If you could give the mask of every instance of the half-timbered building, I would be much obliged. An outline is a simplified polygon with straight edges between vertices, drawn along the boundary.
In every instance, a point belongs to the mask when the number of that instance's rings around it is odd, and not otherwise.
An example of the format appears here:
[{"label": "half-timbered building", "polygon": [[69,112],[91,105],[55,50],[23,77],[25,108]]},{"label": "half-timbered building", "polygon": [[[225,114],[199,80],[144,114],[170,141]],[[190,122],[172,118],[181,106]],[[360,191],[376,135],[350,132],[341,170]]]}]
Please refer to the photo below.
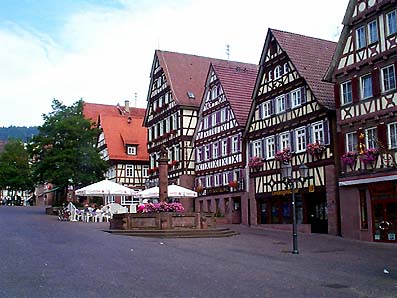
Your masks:
[{"label": "half-timbered building", "polygon": [[200,197],[196,202],[196,210],[215,213],[219,220],[224,219],[228,223],[248,223],[247,212],[243,212],[247,207],[248,198],[247,185],[245,145],[242,136],[245,129],[252,100],[252,94],[257,74],[257,65],[231,62],[226,65],[211,64],[207,77],[206,86],[200,109],[198,124],[195,131],[194,140],[196,157],[195,161],[196,189]]},{"label": "half-timbered building", "polygon": [[[144,189],[148,175],[149,165],[149,158],[146,147],[147,129],[142,125],[146,109],[130,107],[129,101],[125,101],[125,106],[116,105],[118,106],[100,104],[84,103],[84,116],[94,121],[101,131],[98,137],[97,146],[100,150],[100,154],[103,159],[108,161],[109,167],[105,175],[107,179],[136,190]],[[130,205],[134,202],[132,197],[108,197],[105,203],[116,202],[126,206]]]},{"label": "half-timbered building", "polygon": [[260,62],[260,68],[253,95],[254,99],[245,135],[248,143],[250,187],[250,209],[252,218],[251,223],[264,225],[275,228],[289,228],[293,218],[291,200],[291,191],[281,176],[281,168],[285,162],[292,165],[294,179],[299,178],[298,167],[304,163],[308,168],[309,174],[307,180],[295,181],[296,215],[300,230],[334,234],[338,234],[337,197],[332,130],[335,124],[333,90],[332,84],[321,81],[331,60],[336,44],[332,42],[277,30],[269,29],[266,38]]},{"label": "half-timbered building", "polygon": [[[203,95],[208,69],[211,62],[227,63],[227,61],[200,56],[157,50],[154,55],[150,78],[151,76],[147,100],[147,108],[143,124],[148,128],[148,135],[147,146],[150,158],[149,181],[148,185],[158,184],[158,160],[161,148],[165,146],[168,151],[169,166],[168,176],[169,184],[177,184],[190,189],[194,189],[195,176],[193,136],[197,123],[198,113]],[[186,210],[194,210],[194,204],[192,199],[184,203]]]},{"label": "half-timbered building", "polygon": [[337,110],[337,128],[339,144],[338,148],[340,168],[340,177],[339,181],[342,236],[370,241],[397,242],[397,173],[396,166],[397,138],[397,91],[396,87],[397,55],[397,17],[396,2],[391,0],[350,0],[343,21],[343,28],[333,60],[326,76],[327,80],[335,83],[335,102]]}]

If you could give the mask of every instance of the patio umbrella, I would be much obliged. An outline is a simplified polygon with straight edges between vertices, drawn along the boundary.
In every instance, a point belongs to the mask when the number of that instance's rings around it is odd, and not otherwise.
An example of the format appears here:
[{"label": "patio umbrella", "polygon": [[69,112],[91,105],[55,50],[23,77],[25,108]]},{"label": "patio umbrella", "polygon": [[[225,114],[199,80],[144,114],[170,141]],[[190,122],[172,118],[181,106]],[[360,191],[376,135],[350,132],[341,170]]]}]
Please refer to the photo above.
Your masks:
[{"label": "patio umbrella", "polygon": [[137,192],[129,188],[114,182],[107,180],[103,180],[96,183],[87,186],[82,188],[75,191],[76,195],[81,196],[94,196],[115,195],[132,196],[136,194]]},{"label": "patio umbrella", "polygon": [[[177,185],[169,185],[168,188],[168,197],[178,198],[187,197],[197,197],[197,192],[191,190]],[[158,198],[159,196],[159,187],[156,187],[158,186],[147,189],[146,189],[137,193],[137,196],[139,196],[143,198]]]}]

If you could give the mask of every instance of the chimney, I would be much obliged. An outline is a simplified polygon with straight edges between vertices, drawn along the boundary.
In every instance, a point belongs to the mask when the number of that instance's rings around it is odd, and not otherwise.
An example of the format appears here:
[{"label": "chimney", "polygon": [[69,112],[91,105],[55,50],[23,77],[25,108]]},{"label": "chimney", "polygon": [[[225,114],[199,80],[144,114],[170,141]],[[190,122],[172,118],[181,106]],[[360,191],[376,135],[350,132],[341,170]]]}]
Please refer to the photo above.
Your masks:
[{"label": "chimney", "polygon": [[125,107],[124,108],[127,113],[131,112],[130,111],[129,100],[125,100]]}]

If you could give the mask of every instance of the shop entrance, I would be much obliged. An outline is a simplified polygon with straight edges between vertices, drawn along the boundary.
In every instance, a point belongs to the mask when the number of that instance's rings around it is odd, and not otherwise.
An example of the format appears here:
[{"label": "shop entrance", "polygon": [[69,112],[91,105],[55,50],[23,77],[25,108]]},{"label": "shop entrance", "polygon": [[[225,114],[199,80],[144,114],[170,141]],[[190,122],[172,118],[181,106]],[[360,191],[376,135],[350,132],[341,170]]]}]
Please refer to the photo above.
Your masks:
[{"label": "shop entrance", "polygon": [[307,203],[308,219],[308,223],[311,224],[311,232],[314,233],[324,233],[324,234],[328,233],[328,215],[326,197],[318,193],[312,194],[306,194],[305,197]]},{"label": "shop entrance", "polygon": [[387,200],[374,200],[372,203],[373,225],[374,233],[374,241],[381,242],[392,242],[396,243],[397,241],[396,235],[397,231],[397,201],[394,199]]}]

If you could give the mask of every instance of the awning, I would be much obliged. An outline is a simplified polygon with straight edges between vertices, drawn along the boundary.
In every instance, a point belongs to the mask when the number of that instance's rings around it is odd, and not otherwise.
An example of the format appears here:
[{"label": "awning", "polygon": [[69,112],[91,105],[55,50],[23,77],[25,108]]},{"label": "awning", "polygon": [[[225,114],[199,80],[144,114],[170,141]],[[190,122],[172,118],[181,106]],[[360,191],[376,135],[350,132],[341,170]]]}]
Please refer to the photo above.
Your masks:
[{"label": "awning", "polygon": [[363,184],[368,184],[372,183],[388,181],[397,180],[397,175],[390,175],[388,176],[382,176],[370,178],[366,178],[358,179],[343,181],[339,182],[339,186],[347,186]]}]

